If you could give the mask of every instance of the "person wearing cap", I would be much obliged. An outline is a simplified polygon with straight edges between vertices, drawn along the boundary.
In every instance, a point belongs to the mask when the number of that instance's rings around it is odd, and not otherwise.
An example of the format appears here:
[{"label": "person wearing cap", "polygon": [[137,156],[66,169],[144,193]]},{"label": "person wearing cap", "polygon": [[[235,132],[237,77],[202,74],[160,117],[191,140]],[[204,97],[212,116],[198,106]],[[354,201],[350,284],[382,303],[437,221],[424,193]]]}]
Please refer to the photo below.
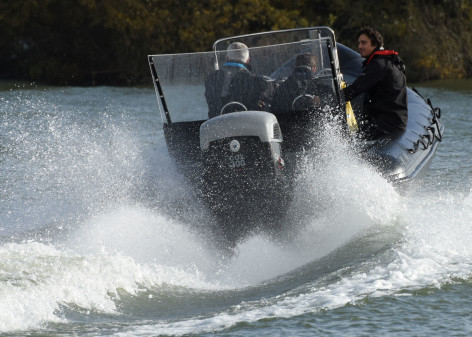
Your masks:
[{"label": "person wearing cap", "polygon": [[316,109],[330,104],[333,97],[333,93],[330,87],[319,82],[315,74],[317,65],[316,58],[312,53],[303,53],[298,55],[295,60],[295,68],[291,75],[283,82],[279,86],[276,90],[271,106],[271,112],[276,115],[284,114],[293,111],[301,111],[299,110],[313,111]]},{"label": "person wearing cap", "polygon": [[224,106],[231,102],[237,102],[240,110],[263,110],[267,101],[271,99],[274,90],[272,83],[264,77],[252,73],[249,63],[249,50],[247,46],[240,42],[236,42],[229,45],[226,54],[226,61],[221,68],[208,76],[205,82],[205,95],[209,110],[209,119],[227,111],[221,111]]},{"label": "person wearing cap", "polygon": [[365,58],[362,67],[362,73],[353,83],[342,91],[347,102],[364,92],[363,125],[361,129],[366,140],[375,140],[388,135],[399,135],[405,131],[408,119],[407,94],[406,86],[405,67],[397,52],[383,49],[383,37],[379,32],[370,27],[363,27],[357,32],[358,48],[360,55]]}]

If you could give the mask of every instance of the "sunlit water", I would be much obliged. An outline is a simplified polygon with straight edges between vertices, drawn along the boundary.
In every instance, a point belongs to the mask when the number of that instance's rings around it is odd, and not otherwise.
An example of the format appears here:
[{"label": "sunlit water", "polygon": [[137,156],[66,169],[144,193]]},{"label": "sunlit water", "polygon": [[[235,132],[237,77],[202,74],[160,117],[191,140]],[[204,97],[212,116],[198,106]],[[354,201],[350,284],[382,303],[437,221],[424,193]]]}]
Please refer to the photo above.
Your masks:
[{"label": "sunlit water", "polygon": [[427,336],[431,335],[464,336],[472,334],[472,198],[471,193],[472,87],[469,81],[431,83],[418,86],[420,92],[441,107],[446,132],[427,175],[415,189],[406,194],[399,194],[371,168],[357,159],[346,143],[333,132],[327,134],[322,153],[315,156],[309,154],[297,181],[295,196],[286,221],[294,227],[290,235],[273,238],[262,234],[251,236],[238,244],[233,255],[222,253],[206,230],[212,218],[173,166],[166,150],[154,92],[149,88],[18,88],[0,91],[0,332],[3,336],[137,336],[188,335],[261,336],[362,335]]}]

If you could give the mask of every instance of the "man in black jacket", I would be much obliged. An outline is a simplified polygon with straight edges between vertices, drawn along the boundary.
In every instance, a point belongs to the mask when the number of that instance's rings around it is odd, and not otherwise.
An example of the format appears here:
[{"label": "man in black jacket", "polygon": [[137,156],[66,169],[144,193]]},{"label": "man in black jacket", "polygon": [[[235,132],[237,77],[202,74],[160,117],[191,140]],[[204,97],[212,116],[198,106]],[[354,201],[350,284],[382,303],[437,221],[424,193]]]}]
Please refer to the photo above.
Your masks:
[{"label": "man in black jacket", "polygon": [[[239,42],[234,42],[227,49],[226,62],[221,68],[208,76],[205,83],[205,95],[209,110],[209,118],[217,116],[222,113],[245,110],[262,110],[273,94],[273,87],[272,82],[268,81],[265,77],[253,74],[249,65],[249,51],[246,45]],[[232,102],[238,102],[229,109],[222,110],[225,105]]]},{"label": "man in black jacket", "polygon": [[405,131],[408,117],[406,81],[403,64],[396,51],[383,49],[383,39],[380,33],[369,27],[365,27],[358,31],[357,35],[359,52],[365,59],[363,66],[361,75],[355,80],[353,84],[344,89],[343,93],[346,101],[349,101],[360,94],[364,93],[364,104],[365,124],[363,128],[365,138],[371,140],[377,139],[387,135],[392,135],[400,134]]},{"label": "man in black jacket", "polygon": [[279,86],[275,92],[271,107],[271,112],[276,115],[286,114],[292,111],[304,111],[313,112],[326,106],[333,106],[333,90],[328,86],[320,82],[315,75],[317,65],[316,58],[313,54],[309,53],[298,54],[295,60],[295,67],[293,73],[283,82]]}]

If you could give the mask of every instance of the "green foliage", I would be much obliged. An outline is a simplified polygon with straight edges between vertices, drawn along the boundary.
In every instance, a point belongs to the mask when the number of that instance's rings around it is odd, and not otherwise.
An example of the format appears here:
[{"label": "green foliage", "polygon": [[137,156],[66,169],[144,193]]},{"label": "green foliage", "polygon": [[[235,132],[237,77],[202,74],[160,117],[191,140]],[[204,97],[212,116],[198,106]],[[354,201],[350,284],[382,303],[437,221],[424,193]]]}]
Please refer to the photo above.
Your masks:
[{"label": "green foliage", "polygon": [[405,38],[405,44],[408,46],[412,45],[417,47],[405,50],[405,58],[411,65],[412,75],[419,80],[426,80],[432,78],[460,78],[472,76],[472,41],[470,33],[472,29],[472,1],[453,0],[437,1],[431,6],[430,1],[418,0],[409,9],[410,18],[421,17],[423,20],[411,20],[409,24],[410,33]]},{"label": "green foliage", "polygon": [[400,52],[408,67],[407,74],[410,81],[438,78],[468,77],[472,75],[472,0],[401,0],[397,1],[295,0],[288,2],[284,0],[144,0],[0,0],[0,77],[11,78],[54,84],[88,85],[95,84],[124,85],[150,83],[150,78],[146,55],[151,54],[201,51],[209,50],[215,40],[226,36],[297,27],[325,25],[332,27],[336,33],[338,41],[356,49],[355,33],[361,26],[370,25],[382,31],[386,47]]}]

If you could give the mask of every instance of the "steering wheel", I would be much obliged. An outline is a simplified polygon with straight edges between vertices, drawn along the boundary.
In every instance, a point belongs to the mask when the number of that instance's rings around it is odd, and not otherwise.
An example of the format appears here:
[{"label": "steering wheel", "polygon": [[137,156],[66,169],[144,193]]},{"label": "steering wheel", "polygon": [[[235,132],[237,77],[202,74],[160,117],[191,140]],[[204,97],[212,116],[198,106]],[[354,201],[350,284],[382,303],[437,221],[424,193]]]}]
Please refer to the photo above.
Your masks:
[{"label": "steering wheel", "polygon": [[320,101],[318,96],[307,94],[303,94],[298,96],[294,99],[294,100],[292,104],[292,110],[304,111],[309,111],[315,108],[319,108],[320,106]]},{"label": "steering wheel", "polygon": [[220,115],[222,115],[228,113],[240,111],[247,111],[247,109],[245,105],[241,103],[236,101],[232,101],[224,105],[220,111]]}]

